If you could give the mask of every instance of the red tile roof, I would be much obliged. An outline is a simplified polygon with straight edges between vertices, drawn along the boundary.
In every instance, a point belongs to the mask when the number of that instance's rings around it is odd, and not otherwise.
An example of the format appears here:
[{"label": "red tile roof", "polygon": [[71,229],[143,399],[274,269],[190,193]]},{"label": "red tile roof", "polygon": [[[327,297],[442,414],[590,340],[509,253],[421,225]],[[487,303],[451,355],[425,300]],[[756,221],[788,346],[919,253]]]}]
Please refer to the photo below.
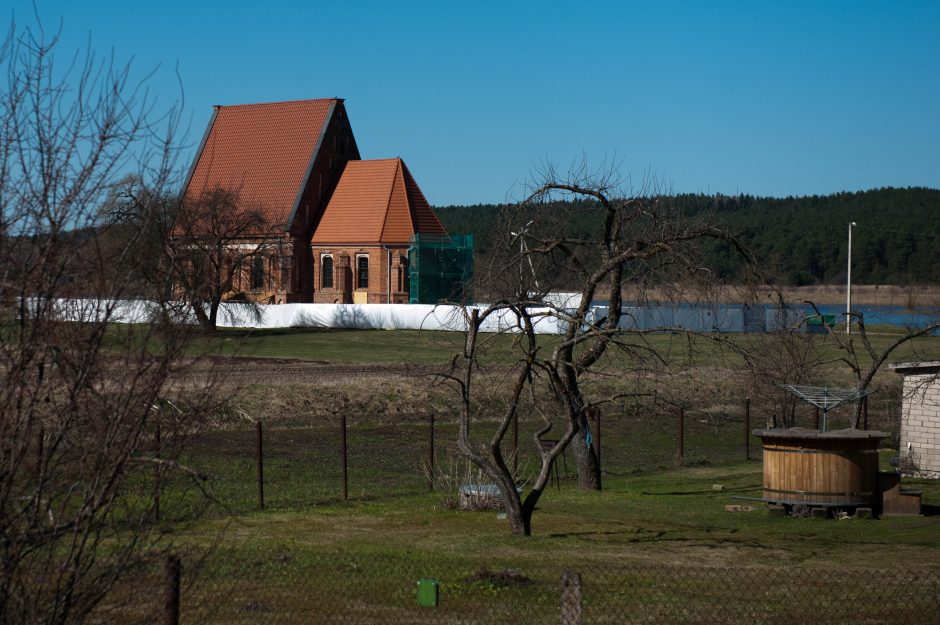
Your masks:
[{"label": "red tile roof", "polygon": [[407,244],[414,233],[447,234],[405,165],[400,158],[389,159],[353,161],[347,163],[311,241],[317,245],[363,244]]},{"label": "red tile roof", "polygon": [[286,225],[296,202],[318,143],[337,99],[317,99],[217,107],[187,184],[184,196],[195,200],[206,191],[219,187],[238,192],[245,203],[262,209],[272,223]]}]

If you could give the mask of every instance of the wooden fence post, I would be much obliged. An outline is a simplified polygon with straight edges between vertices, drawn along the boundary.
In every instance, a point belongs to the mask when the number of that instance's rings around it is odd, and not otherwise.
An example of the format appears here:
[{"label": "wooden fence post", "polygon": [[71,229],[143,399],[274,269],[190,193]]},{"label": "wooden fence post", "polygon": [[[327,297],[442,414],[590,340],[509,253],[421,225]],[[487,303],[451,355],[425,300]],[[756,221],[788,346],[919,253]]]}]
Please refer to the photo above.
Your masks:
[{"label": "wooden fence post", "polygon": [[348,475],[347,468],[348,464],[347,449],[347,420],[345,412],[342,412],[340,418],[342,467],[342,497],[344,501],[348,499]]},{"label": "wooden fence post", "polygon": [[167,557],[165,568],[164,611],[164,621],[165,625],[179,625],[180,601],[180,593],[181,561],[178,555],[172,554]]},{"label": "wooden fence post", "polygon": [[429,413],[428,424],[428,457],[427,461],[428,469],[427,475],[428,479],[428,488],[433,490],[434,484],[434,472],[435,452],[434,448],[435,440],[435,416],[433,411]]},{"label": "wooden fence post", "polygon": [[580,574],[567,571],[562,574],[561,581],[561,608],[560,619],[561,625],[582,625],[582,602],[581,579]]},{"label": "wooden fence post", "polygon": [[262,421],[258,420],[256,424],[256,449],[257,471],[257,480],[258,500],[259,508],[263,510],[265,508],[264,497],[264,471],[263,466],[264,462],[263,457],[263,428]]},{"label": "wooden fence post", "polygon": [[601,468],[601,455],[602,451],[601,438],[601,411],[598,407],[593,410],[594,421],[595,421],[594,427],[593,440],[595,447],[595,452],[599,469]]},{"label": "wooden fence post", "polygon": [[601,461],[601,410],[597,407],[585,408],[585,414],[589,421],[589,426],[591,429],[592,446],[595,456],[597,465],[598,487],[599,491],[601,487],[602,466]]},{"label": "wooden fence post", "polygon": [[160,518],[161,475],[160,453],[161,445],[161,428],[158,422],[155,427],[154,440],[154,456],[156,460],[153,477],[152,497],[153,499],[153,522],[159,522]]},{"label": "wooden fence post", "polygon": [[746,460],[750,460],[750,398],[746,396],[744,403],[744,444]]},{"label": "wooden fence post", "polygon": [[681,466],[684,464],[684,409],[680,406],[678,416],[678,432],[677,455],[677,464]]},{"label": "wooden fence post", "polygon": [[38,429],[36,462],[37,472],[40,476],[42,474],[44,449],[44,428],[42,424],[40,424]]}]

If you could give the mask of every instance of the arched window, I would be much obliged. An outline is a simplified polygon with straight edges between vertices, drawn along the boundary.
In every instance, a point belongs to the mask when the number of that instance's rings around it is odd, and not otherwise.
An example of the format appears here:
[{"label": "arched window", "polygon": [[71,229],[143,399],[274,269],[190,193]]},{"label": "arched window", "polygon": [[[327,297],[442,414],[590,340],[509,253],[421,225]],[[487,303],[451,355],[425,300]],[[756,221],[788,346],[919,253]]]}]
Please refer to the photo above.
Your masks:
[{"label": "arched window", "polygon": [[333,258],[329,255],[325,255],[321,258],[322,272],[321,288],[333,288],[334,284],[333,275]]},{"label": "arched window", "polygon": [[369,260],[368,256],[362,255],[357,257],[357,288],[362,289],[368,288],[368,282]]}]

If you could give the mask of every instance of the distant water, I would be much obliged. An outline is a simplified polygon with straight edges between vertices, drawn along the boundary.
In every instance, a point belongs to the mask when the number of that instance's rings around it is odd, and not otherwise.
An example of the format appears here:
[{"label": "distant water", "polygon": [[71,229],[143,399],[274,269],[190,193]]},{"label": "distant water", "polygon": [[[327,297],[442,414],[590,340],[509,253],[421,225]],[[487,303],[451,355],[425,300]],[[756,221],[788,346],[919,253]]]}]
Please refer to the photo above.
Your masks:
[{"label": "distant water", "polygon": [[[743,304],[723,304],[687,303],[675,304],[624,302],[623,307],[630,310],[631,323],[641,327],[667,327],[674,326],[706,331],[711,328],[721,331],[741,332],[747,324],[743,317],[752,317],[762,309],[768,321],[764,325],[765,329],[773,329],[775,316],[779,319],[781,313],[774,306],[762,304],[748,307]],[[925,327],[940,316],[940,312],[936,308],[918,307],[911,309],[900,306],[863,305],[853,307],[853,312],[862,314],[866,325],[890,325],[917,329]],[[798,318],[815,314],[812,307],[804,304],[794,304],[784,314],[788,326]],[[818,310],[825,315],[835,315],[839,322],[844,321],[845,305],[819,305]],[[594,306],[606,308],[609,302],[604,299],[593,302]]]},{"label": "distant water", "polygon": [[[910,309],[900,306],[875,306],[863,305],[852,307],[853,312],[862,314],[865,325],[874,325],[878,324],[920,328],[926,327],[930,322],[940,317],[940,311],[934,308],[922,307],[917,307]],[[844,318],[845,305],[818,305],[819,310],[824,314],[831,314],[840,315],[840,320]]]}]

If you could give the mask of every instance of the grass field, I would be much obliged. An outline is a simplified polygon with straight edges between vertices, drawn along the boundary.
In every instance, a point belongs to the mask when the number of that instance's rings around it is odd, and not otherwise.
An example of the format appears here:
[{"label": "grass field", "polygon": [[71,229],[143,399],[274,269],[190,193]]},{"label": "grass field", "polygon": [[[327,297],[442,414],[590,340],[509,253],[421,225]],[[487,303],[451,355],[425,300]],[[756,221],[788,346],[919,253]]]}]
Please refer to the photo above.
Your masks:
[{"label": "grass field", "polygon": [[[292,358],[328,363],[406,363],[420,365],[439,365],[448,362],[452,356],[462,350],[463,335],[458,333],[409,330],[400,331],[295,329],[255,330],[223,329],[214,335],[197,340],[191,351],[200,355],[235,356],[261,358]],[[688,345],[687,337],[671,334],[646,335],[643,340],[666,353],[686,354],[677,348]],[[875,326],[870,329],[873,348],[883,350],[901,334],[898,328],[890,326]],[[692,343],[703,364],[714,363],[723,353],[714,342],[704,338],[693,338]],[[924,337],[900,348],[892,360],[903,360],[917,349],[933,349],[940,353],[940,337]],[[490,344],[488,350],[492,358],[506,359],[513,339],[510,335],[483,335]],[[825,336],[818,336],[820,351],[829,358],[838,356],[838,346]],[[726,340],[739,342],[746,339],[748,335],[722,335]],[[546,336],[541,338],[549,350],[556,343],[557,338]],[[864,351],[856,338],[860,353]]]},{"label": "grass field", "polygon": [[[604,492],[578,491],[571,459],[539,503],[530,539],[515,538],[497,513],[450,510],[444,493],[429,491],[423,466],[427,457],[427,413],[411,406],[429,382],[395,373],[394,365],[413,364],[433,369],[459,349],[460,336],[431,333],[290,330],[267,332],[222,332],[198,348],[247,367],[254,382],[233,390],[250,417],[265,420],[265,511],[257,508],[254,431],[248,421],[235,421],[195,437],[185,462],[209,475],[210,503],[182,477],[167,482],[161,498],[162,525],[183,550],[191,587],[184,592],[183,622],[232,623],[557,622],[561,571],[580,571],[585,583],[586,622],[790,622],[815,617],[843,622],[879,622],[871,602],[890,606],[892,618],[913,622],[932,611],[940,590],[940,484],[926,480],[908,483],[924,491],[925,516],[871,521],[774,518],[759,503],[752,512],[725,512],[726,504],[751,504],[762,493],[759,442],[751,437],[754,459],[744,460],[744,426],[738,406],[739,388],[706,400],[726,408],[694,407],[687,412],[684,466],[676,464],[676,412],[639,403],[605,411],[603,437]],[[439,405],[435,456],[438,484],[467,479],[453,452],[455,425]],[[365,398],[349,404],[349,501],[341,500],[339,433],[335,414],[323,407],[339,393]],[[441,607],[435,611],[416,608],[415,583],[424,576],[441,581]],[[521,422],[521,474],[530,474],[535,460],[530,441],[535,421]],[[266,359],[283,368],[282,360],[300,359],[286,381],[277,380],[278,367],[264,374]],[[151,603],[139,600],[109,612],[129,621]],[[724,355],[706,352],[696,365],[706,370],[725,365]],[[350,376],[344,365],[380,365],[367,374]],[[940,339],[931,336],[919,347],[937,350]],[[447,396],[428,394],[421,401],[447,402]],[[905,607],[891,604],[896,596],[906,597]],[[754,619],[756,605],[771,612]],[[734,609],[751,604],[746,615]],[[138,584],[156,583],[145,575]],[[893,452],[882,452],[884,466]],[[890,405],[882,418],[893,419]]]},{"label": "grass field", "polygon": [[[195,512],[193,492],[168,490],[162,500],[165,518],[180,514],[179,523],[163,521],[185,548],[196,583],[184,596],[184,614],[192,622],[332,622],[343,623],[432,622],[532,623],[557,621],[558,577],[564,569],[578,571],[584,578],[586,599],[597,615],[586,622],[642,622],[651,613],[683,604],[688,619],[670,617],[664,622],[710,622],[717,602],[731,615],[741,597],[774,586],[786,602],[790,619],[819,614],[817,577],[844,587],[830,588],[826,600],[834,614],[853,620],[844,588],[868,588],[857,578],[904,580],[904,588],[892,592],[909,592],[919,580],[931,583],[918,597],[936,598],[940,536],[940,483],[922,481],[926,516],[873,521],[773,518],[760,506],[753,512],[725,512],[725,505],[754,503],[737,497],[760,497],[761,463],[743,460],[732,439],[738,427],[714,434],[702,428],[689,438],[689,467],[675,467],[668,437],[654,438],[656,425],[634,422],[609,429],[604,492],[581,492],[565,477],[543,497],[535,517],[534,536],[524,539],[509,536],[507,524],[496,512],[467,512],[445,508],[439,494],[428,491],[419,467],[424,433],[417,427],[359,427],[350,429],[350,500],[341,501],[336,430],[329,428],[268,432],[265,511],[257,509],[251,431],[205,435],[192,449],[192,464],[210,473],[218,504],[195,526],[181,521]],[[434,615],[416,609],[413,585],[423,576],[441,580],[441,607]],[[658,594],[636,591],[643,583],[652,584]],[[448,445],[441,445],[438,462],[444,464]],[[439,428],[442,440],[454,432]],[[747,618],[747,622],[785,622]]]}]

